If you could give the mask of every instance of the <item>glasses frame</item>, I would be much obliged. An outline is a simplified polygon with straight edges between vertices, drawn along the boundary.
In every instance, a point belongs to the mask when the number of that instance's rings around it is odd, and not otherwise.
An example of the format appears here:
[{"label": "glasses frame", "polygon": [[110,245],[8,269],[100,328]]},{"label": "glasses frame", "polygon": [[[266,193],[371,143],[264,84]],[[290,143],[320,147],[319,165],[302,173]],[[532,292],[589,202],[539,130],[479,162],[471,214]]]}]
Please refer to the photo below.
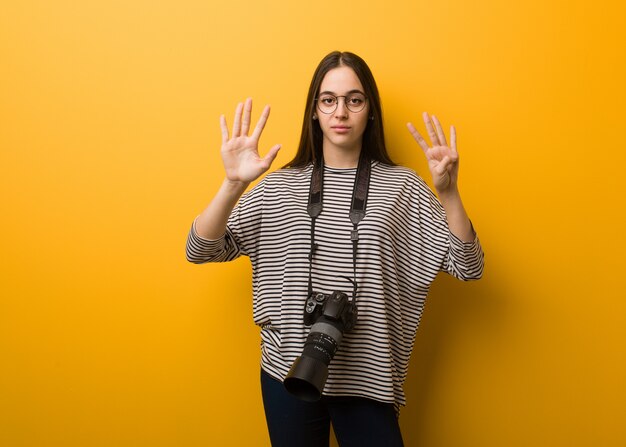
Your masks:
[{"label": "glasses frame", "polygon": [[[339,98],[343,98],[345,107],[352,113],[358,113],[362,112],[365,108],[368,102],[367,96],[359,92],[355,92],[347,95],[336,95],[329,93],[323,94],[326,96],[331,96],[335,98],[336,102],[333,110],[327,112],[327,111],[322,110],[319,103],[320,97],[315,97],[314,99],[317,109],[322,113],[326,114],[330,114],[334,113],[337,109],[339,104]],[[347,98],[354,95],[363,95],[364,101],[362,108],[357,111],[351,109],[347,102]]]}]

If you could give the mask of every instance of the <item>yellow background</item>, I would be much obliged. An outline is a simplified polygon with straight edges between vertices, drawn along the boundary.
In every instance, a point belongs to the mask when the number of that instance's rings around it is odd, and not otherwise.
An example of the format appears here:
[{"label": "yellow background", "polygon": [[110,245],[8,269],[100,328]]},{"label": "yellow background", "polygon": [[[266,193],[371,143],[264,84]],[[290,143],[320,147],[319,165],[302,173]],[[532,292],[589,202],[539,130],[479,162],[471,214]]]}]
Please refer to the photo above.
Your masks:
[{"label": "yellow background", "polygon": [[284,145],[273,168],[290,160],[297,144],[308,83],[319,60],[332,49],[354,51],[370,64],[381,89],[390,153],[398,161],[428,176],[423,155],[404,127],[410,119],[422,130],[421,111],[435,113],[446,126],[456,125],[461,159],[460,183],[464,200],[486,251],[486,272],[481,282],[463,284],[442,275],[434,284],[417,338],[407,383],[408,404],[400,418],[407,446],[626,446],[626,309],[624,287],[624,152],[625,56],[624,7],[604,1],[388,1],[384,2],[172,1],[37,1],[3,2],[0,15],[0,184],[2,200],[0,275],[0,446],[268,446],[260,394],[258,329],[252,324],[250,270],[247,258],[224,265],[196,266],[185,262],[184,247],[191,220],[204,208],[221,182],[219,115],[225,112],[231,123],[235,104],[249,96],[255,98],[255,118],[263,104],[272,104],[272,114],[261,142],[263,152],[276,143]]}]

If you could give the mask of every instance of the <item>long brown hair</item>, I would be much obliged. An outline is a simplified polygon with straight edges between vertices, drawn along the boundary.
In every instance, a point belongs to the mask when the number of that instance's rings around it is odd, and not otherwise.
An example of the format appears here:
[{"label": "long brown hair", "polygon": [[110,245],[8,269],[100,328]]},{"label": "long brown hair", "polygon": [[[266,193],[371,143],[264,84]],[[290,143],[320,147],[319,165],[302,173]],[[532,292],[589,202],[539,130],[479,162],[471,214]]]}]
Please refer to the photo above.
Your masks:
[{"label": "long brown hair", "polygon": [[364,92],[368,100],[370,117],[363,135],[362,149],[370,158],[387,164],[394,165],[386,150],[383,127],[382,111],[378,89],[371,71],[363,59],[353,53],[335,51],[330,53],[322,59],[315,71],[308,92],[299,146],[295,157],[283,167],[301,168],[312,162],[315,163],[322,155],[322,148],[323,134],[318,121],[312,118],[316,107],[315,102],[321,83],[328,71],[341,66],[347,66],[353,69],[364,88]]}]

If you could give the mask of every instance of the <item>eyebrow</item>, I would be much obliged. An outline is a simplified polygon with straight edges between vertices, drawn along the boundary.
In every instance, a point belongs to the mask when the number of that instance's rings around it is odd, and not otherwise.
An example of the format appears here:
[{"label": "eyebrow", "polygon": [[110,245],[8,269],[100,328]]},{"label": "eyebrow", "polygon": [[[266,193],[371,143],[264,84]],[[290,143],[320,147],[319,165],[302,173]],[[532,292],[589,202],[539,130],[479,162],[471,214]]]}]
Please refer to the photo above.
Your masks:
[{"label": "eyebrow", "polygon": [[[364,95],[364,92],[358,89],[354,89],[349,91],[345,94],[360,93]],[[319,95],[327,94],[331,94],[335,96],[337,96],[338,95],[334,92],[330,91],[322,91],[324,92],[320,92]]]}]

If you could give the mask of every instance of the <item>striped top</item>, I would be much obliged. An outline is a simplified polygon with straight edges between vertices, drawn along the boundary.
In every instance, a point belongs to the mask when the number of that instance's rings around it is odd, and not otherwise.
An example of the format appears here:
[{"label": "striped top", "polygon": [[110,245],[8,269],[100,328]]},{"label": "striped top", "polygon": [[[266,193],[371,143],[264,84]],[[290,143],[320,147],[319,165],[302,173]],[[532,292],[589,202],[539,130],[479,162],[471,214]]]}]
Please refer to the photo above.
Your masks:
[{"label": "striped top", "polygon": [[[357,257],[358,321],[352,331],[346,333],[329,367],[329,375],[323,395],[335,396],[346,395],[365,397],[405,406],[404,383],[415,336],[429,288],[439,271],[445,271],[463,280],[480,279],[483,269],[483,253],[477,236],[472,242],[464,243],[449,231],[443,207],[422,179],[411,169],[373,161],[366,214],[358,226],[359,240]],[[282,381],[296,358],[301,355],[309,328],[302,323],[308,283],[311,220],[306,211],[312,167],[311,163],[306,168],[282,169],[266,175],[256,186],[242,197],[230,215],[225,236],[217,240],[206,240],[196,234],[194,221],[188,237],[186,251],[188,261],[196,263],[230,261],[242,255],[250,256],[253,275],[253,321],[261,327],[262,368],[273,377]],[[345,277],[353,278],[353,254],[350,233],[353,228],[349,218],[356,168],[344,169],[324,167],[323,212],[316,218],[315,235],[316,248],[312,271],[313,291],[328,293],[338,290],[351,295],[352,285]]]}]

